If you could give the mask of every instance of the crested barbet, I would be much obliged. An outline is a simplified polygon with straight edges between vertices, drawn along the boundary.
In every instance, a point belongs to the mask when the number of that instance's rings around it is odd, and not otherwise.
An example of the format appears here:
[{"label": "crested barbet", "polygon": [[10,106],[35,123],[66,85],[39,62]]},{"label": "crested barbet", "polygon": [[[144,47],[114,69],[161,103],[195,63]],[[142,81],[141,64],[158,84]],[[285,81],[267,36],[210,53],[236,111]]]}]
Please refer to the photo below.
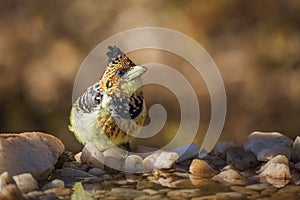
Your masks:
[{"label": "crested barbet", "polygon": [[103,151],[104,150],[114,146],[123,146],[130,150],[129,142],[131,142],[139,133],[144,123],[147,113],[142,88],[142,82],[141,77],[147,70],[147,68],[135,65],[120,49],[114,46],[108,46],[109,52],[107,53],[108,59],[108,65],[106,68],[99,81],[98,81],[87,89],[76,101],[72,107],[70,117],[70,124],[69,128],[74,134],[78,141],[84,145],[89,142],[93,142],[97,148]]}]

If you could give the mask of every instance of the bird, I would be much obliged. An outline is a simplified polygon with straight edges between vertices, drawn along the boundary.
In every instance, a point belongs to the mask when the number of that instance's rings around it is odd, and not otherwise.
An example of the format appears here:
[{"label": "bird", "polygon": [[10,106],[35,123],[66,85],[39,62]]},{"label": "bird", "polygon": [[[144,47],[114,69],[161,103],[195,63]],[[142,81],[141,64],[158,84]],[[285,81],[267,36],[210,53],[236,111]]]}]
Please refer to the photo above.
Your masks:
[{"label": "bird", "polygon": [[72,106],[70,114],[70,121],[69,130],[74,133],[77,140],[84,145],[90,142],[94,143],[97,148],[102,151],[116,146],[124,148],[130,152],[130,143],[140,132],[147,115],[147,111],[143,93],[143,83],[141,77],[147,70],[146,67],[137,65],[116,46],[108,46],[108,51],[106,55],[108,56],[108,64],[102,76],[81,95],[77,99]]}]

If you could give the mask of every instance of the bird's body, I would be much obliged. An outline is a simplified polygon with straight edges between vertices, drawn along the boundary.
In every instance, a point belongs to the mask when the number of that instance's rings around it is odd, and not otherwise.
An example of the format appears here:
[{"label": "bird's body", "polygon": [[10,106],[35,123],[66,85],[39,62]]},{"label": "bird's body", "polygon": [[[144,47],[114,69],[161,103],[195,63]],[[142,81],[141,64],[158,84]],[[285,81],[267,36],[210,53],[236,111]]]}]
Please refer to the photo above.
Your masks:
[{"label": "bird's body", "polygon": [[70,129],[81,143],[93,142],[100,150],[104,150],[113,146],[126,144],[131,141],[134,137],[138,135],[146,117],[146,108],[143,96],[141,76],[146,70],[146,68],[140,66],[136,66],[129,58],[116,47],[109,47],[110,51],[107,55],[109,56],[109,64],[102,76],[99,82],[97,82],[86,90],[76,101],[73,105],[70,116]]}]

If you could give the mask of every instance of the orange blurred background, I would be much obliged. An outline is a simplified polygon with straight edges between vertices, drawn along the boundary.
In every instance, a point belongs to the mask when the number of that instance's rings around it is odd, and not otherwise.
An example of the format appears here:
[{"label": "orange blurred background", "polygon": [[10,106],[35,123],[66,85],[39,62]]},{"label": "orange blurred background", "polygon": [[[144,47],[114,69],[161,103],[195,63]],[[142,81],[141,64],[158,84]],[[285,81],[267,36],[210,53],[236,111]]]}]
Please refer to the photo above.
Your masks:
[{"label": "orange blurred background", "polygon": [[[245,140],[248,134],[255,130],[268,131],[279,131],[293,138],[300,134],[300,1],[295,0],[275,1],[241,1],[237,0],[199,1],[195,0],[191,1],[167,0],[147,1],[90,1],[71,0],[61,1],[15,1],[1,1],[0,11],[0,132],[41,131],[51,133],[63,140],[67,149],[76,152],[81,147],[68,130],[68,119],[72,101],[72,90],[74,79],[82,61],[97,44],[114,34],[133,28],[152,26],[164,27],[179,31],[193,38],[205,48],[218,66],[224,80],[227,94],[227,119],[220,140],[232,140],[239,144]],[[170,139],[178,127],[180,113],[176,99],[168,90],[154,86],[145,88],[145,94],[148,106],[157,103],[164,104],[168,112],[168,122],[159,135],[144,142],[150,145],[160,145]],[[201,110],[201,118],[198,143],[208,127],[210,116],[210,100],[204,83],[195,81],[194,71],[182,60],[164,52],[160,61],[174,67],[184,74],[192,84],[197,94]],[[151,61],[152,51],[143,51],[131,54],[135,63]]]}]

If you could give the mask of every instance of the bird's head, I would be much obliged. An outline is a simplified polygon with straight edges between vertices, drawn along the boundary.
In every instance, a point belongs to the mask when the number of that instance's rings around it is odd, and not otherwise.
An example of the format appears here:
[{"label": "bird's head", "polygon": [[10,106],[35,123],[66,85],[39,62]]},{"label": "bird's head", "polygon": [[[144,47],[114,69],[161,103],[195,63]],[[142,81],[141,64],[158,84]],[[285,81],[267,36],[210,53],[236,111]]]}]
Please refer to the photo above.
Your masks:
[{"label": "bird's head", "polygon": [[102,76],[99,84],[102,91],[110,96],[117,89],[126,90],[124,91],[130,93],[134,90],[141,86],[141,81],[140,77],[147,71],[147,68],[140,66],[136,66],[119,48],[115,47],[109,46],[109,50],[110,50],[107,54],[108,58],[109,58],[108,62],[109,62],[108,66]]}]

